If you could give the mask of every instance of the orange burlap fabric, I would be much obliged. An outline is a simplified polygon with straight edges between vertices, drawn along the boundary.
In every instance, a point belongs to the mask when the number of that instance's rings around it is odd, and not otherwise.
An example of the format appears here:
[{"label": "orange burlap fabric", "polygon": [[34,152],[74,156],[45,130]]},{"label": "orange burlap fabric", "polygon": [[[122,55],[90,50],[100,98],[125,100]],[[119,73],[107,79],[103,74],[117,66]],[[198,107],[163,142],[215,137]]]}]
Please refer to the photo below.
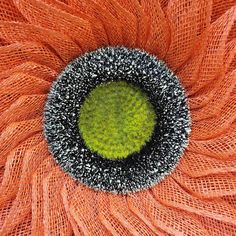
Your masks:
[{"label": "orange burlap fabric", "polygon": [[[236,49],[236,9],[234,0],[75,0],[0,0],[0,181],[0,235],[119,235],[123,236],[134,235],[146,236],[155,235],[211,235],[236,236],[236,69],[235,53]],[[148,190],[126,196],[97,192],[75,182],[56,165],[51,157],[42,133],[42,113],[46,97],[52,82],[69,61],[87,51],[109,45],[121,45],[141,48],[164,60],[179,77],[187,93],[191,111],[192,123],[192,131],[189,145],[175,172],[153,188]]]}]

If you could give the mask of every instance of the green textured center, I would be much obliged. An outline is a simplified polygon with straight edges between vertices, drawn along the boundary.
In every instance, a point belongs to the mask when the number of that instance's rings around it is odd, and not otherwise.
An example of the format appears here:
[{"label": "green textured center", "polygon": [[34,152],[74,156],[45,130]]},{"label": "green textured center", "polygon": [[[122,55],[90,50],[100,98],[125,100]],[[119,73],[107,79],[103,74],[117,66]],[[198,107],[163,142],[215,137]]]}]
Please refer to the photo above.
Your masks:
[{"label": "green textured center", "polygon": [[78,123],[79,129],[87,147],[91,150],[98,153],[105,158],[114,160],[116,159],[125,158],[129,155],[135,152],[139,152],[141,149],[150,139],[154,129],[156,120],[156,116],[152,106],[147,97],[139,88],[135,86],[122,81],[117,82],[110,82],[101,85],[92,90],[81,107]]}]

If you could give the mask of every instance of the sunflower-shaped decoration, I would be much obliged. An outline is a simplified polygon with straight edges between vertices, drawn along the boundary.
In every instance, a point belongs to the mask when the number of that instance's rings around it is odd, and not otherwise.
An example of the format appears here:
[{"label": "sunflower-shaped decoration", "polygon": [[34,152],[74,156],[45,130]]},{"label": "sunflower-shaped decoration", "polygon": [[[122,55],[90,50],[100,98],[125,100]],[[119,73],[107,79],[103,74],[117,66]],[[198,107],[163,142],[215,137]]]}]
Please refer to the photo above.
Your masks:
[{"label": "sunflower-shaped decoration", "polygon": [[236,53],[236,8],[234,0],[22,0],[0,0],[0,130],[0,235],[47,235],[148,236],[155,235],[232,236],[236,235]]}]

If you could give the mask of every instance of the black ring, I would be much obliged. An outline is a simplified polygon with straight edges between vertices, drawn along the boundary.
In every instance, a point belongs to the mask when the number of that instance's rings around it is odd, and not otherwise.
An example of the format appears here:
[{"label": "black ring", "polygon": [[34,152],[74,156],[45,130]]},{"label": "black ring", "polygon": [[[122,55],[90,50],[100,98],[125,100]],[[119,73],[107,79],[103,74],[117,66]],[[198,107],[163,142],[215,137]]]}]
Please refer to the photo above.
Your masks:
[{"label": "black ring", "polygon": [[[77,180],[95,189],[117,193],[126,193],[138,191],[152,186],[161,180],[175,168],[188,142],[188,137],[190,130],[190,115],[185,93],[178,79],[170,69],[164,63],[153,56],[145,52],[138,49],[130,49],[122,47],[106,47],[86,54],[73,60],[58,77],[51,87],[45,107],[44,116],[44,132],[50,149],[56,162],[68,173]],[[157,124],[150,142],[145,145],[139,153],[130,154],[126,159],[112,160],[106,159],[96,153],[89,150],[86,146],[79,132],[77,121],[80,108],[89,92],[94,89],[97,85],[110,81],[119,81],[123,80],[138,86],[147,94],[155,110],[157,117]]]}]

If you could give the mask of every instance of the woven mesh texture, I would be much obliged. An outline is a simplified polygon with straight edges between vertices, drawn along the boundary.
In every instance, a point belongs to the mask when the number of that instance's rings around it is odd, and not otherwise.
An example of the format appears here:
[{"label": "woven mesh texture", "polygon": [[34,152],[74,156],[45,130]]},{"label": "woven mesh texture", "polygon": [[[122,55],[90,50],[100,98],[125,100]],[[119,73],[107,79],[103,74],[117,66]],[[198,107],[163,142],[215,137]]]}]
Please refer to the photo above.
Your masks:
[{"label": "woven mesh texture", "polygon": [[[120,235],[124,236],[135,235],[201,235],[236,236],[236,56],[236,9],[235,0],[85,0],[0,0],[0,159],[0,235],[40,235]],[[118,46],[141,48],[165,61],[168,65],[179,77],[186,90],[190,106],[192,121],[192,132],[189,145],[175,172],[153,188],[139,193],[125,195],[113,195],[108,193],[96,192],[75,182],[55,164],[50,154],[42,133],[42,114],[45,101],[52,82],[69,61],[88,51],[104,46]]]}]

